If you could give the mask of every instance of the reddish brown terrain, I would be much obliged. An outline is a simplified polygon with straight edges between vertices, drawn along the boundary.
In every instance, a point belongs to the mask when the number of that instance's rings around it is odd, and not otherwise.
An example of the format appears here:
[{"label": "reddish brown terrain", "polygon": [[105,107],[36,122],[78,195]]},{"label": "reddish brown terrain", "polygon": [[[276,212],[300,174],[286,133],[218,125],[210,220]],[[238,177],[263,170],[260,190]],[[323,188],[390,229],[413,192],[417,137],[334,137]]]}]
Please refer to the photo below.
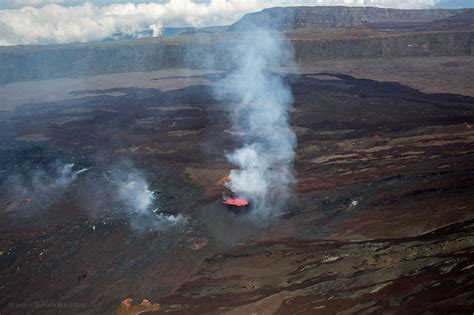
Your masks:
[{"label": "reddish brown terrain", "polygon": [[[66,312],[109,313],[125,307],[119,303],[130,296],[138,304],[144,297],[161,305],[159,312],[252,314],[301,312],[314,314],[370,312],[469,314],[474,308],[473,204],[474,102],[473,97],[451,94],[427,94],[405,85],[382,82],[333,73],[316,73],[287,76],[295,98],[291,124],[298,136],[298,148],[295,166],[298,180],[294,199],[284,215],[275,221],[255,225],[228,211],[219,201],[222,190],[219,181],[229,170],[224,154],[236,145],[226,117],[226,104],[215,101],[208,89],[220,74],[195,72],[192,76],[173,76],[170,71],[147,76],[155,88],[135,88],[85,89],[69,92],[69,97],[58,100],[23,104],[3,113],[1,159],[3,177],[31,172],[32,168],[45,168],[58,160],[90,168],[51,201],[41,194],[24,201],[2,192],[1,250],[1,305],[5,313],[62,313]],[[110,166],[120,159],[132,160],[135,167],[144,170],[153,189],[157,190],[161,207],[165,212],[186,214],[186,223],[165,231],[136,231],[127,224],[127,219],[109,199],[114,192],[107,178]],[[64,304],[62,308],[32,307],[38,301]],[[67,91],[67,82],[63,82],[61,92]],[[33,90],[23,83],[25,93]],[[78,86],[75,80],[68,88]]]},{"label": "reddish brown terrain", "polygon": [[[474,58],[471,53],[459,56],[440,56],[436,53],[426,56],[381,56],[356,59],[318,60],[307,56],[298,60],[300,67],[274,69],[274,75],[284,74],[294,98],[289,124],[299,138],[294,166],[296,181],[290,202],[276,218],[257,222],[222,205],[225,178],[233,167],[225,155],[240,145],[239,134],[232,131],[229,116],[231,103],[216,100],[213,88],[226,71],[179,68],[146,72],[126,72],[74,78],[17,82],[1,85],[0,138],[0,314],[425,314],[474,314]],[[156,197],[152,206],[158,210],[146,219],[126,210],[132,206],[119,198],[124,176],[133,189],[143,177]],[[334,32],[342,37],[371,39],[376,32],[389,32],[383,36],[404,38],[410,32],[425,32],[420,25],[377,24],[346,30],[320,31],[328,42]],[[136,190],[128,195],[139,205],[144,190]],[[160,216],[179,219],[176,224],[161,225]],[[307,33],[306,29],[289,34],[294,42]],[[455,25],[471,24],[471,17],[463,15]],[[454,22],[448,18],[436,24],[441,28]]]}]

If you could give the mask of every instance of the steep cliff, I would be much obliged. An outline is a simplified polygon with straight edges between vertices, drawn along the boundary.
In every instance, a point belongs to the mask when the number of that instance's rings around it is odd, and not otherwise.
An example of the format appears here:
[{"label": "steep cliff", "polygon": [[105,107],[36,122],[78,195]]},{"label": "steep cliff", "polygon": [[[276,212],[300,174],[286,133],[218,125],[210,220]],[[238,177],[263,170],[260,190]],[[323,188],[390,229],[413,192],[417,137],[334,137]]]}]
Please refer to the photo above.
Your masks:
[{"label": "steep cliff", "polygon": [[407,10],[389,9],[369,7],[317,6],[319,7],[296,7],[272,8],[261,11],[245,15],[242,19],[230,26],[229,31],[247,31],[256,28],[290,30],[304,28],[321,28],[352,27],[380,21],[414,21],[418,22],[442,19],[461,13],[463,10],[445,10],[441,9],[431,10]]}]

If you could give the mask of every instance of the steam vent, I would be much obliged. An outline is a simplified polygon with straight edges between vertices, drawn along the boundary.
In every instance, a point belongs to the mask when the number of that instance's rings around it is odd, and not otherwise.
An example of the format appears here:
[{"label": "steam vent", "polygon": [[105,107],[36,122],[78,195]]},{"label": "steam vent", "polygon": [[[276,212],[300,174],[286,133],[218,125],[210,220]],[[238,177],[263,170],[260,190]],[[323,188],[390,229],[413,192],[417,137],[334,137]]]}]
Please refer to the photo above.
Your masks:
[{"label": "steam vent", "polygon": [[347,314],[474,315],[474,2],[466,0],[246,0],[153,0],[7,0],[0,3],[0,314],[87,314],[146,315],[217,314],[342,315]]}]

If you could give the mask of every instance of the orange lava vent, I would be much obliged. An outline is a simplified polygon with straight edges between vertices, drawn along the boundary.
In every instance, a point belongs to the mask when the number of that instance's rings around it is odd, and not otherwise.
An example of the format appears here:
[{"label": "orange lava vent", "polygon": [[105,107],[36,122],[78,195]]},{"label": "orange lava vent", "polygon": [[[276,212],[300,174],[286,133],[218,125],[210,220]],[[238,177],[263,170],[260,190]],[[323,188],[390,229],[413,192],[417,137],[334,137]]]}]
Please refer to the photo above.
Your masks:
[{"label": "orange lava vent", "polygon": [[241,207],[246,206],[250,203],[249,202],[247,199],[241,198],[230,198],[223,201],[223,204],[231,206]]}]

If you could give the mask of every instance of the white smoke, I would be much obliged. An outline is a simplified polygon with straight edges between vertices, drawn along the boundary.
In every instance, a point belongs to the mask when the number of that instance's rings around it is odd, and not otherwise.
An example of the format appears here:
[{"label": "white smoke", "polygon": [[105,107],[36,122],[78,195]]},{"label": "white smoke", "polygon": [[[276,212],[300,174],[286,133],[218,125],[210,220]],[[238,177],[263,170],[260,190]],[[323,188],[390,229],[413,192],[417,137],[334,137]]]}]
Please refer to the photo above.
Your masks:
[{"label": "white smoke", "polygon": [[[163,25],[170,27],[192,26],[197,27],[220,25],[228,25],[235,22],[247,13],[261,10],[265,8],[278,6],[321,5],[372,6],[410,9],[431,7],[436,4],[439,0],[412,0],[406,1],[384,0],[272,0],[265,1],[253,0],[213,0],[203,3],[196,3],[191,0],[172,0],[166,3],[114,4],[103,6],[98,6],[91,3],[69,7],[53,3],[48,4],[42,7],[23,7],[19,9],[0,10],[0,45],[43,44],[82,42],[106,39],[121,36],[136,38],[144,36],[160,36]],[[39,0],[16,0],[22,3],[36,4],[52,2]]]},{"label": "white smoke", "polygon": [[26,198],[33,201],[35,205],[41,208],[45,208],[57,201],[74,181],[78,175],[88,170],[89,169],[83,168],[78,170],[74,170],[74,164],[64,164],[57,162],[50,171],[46,171],[43,169],[38,169],[24,175],[20,175],[12,176],[7,179],[7,188],[13,197],[21,199]]},{"label": "white smoke", "polygon": [[34,194],[41,194],[46,196],[53,192],[61,191],[68,187],[77,177],[81,173],[82,173],[88,170],[84,168],[74,171],[74,164],[70,163],[68,164],[58,164],[55,169],[53,176],[48,175],[47,173],[42,170],[36,171],[33,176],[32,187],[34,191]]},{"label": "white smoke", "polygon": [[120,198],[125,204],[128,209],[132,212],[137,212],[141,214],[148,214],[155,200],[155,195],[153,191],[151,191],[148,184],[140,173],[130,173],[125,180],[118,180],[118,189]]},{"label": "white smoke", "polygon": [[143,174],[126,163],[116,170],[114,176],[114,181],[116,184],[118,192],[118,200],[124,205],[124,209],[130,220],[131,227],[140,231],[161,231],[186,221],[184,217],[181,213],[176,215],[164,213],[161,211],[156,193],[150,189],[150,187]]},{"label": "white smoke", "polygon": [[289,124],[289,111],[292,104],[292,96],[290,90],[281,77],[269,71],[269,67],[283,65],[291,59],[290,49],[287,42],[277,32],[259,31],[244,37],[237,47],[231,48],[237,69],[220,83],[217,89],[218,97],[231,101],[230,108],[234,131],[242,135],[243,146],[227,156],[230,162],[239,166],[238,170],[231,171],[228,187],[239,195],[250,199],[255,215],[262,217],[270,217],[277,214],[288,198],[294,179],[292,172],[296,137]]}]

